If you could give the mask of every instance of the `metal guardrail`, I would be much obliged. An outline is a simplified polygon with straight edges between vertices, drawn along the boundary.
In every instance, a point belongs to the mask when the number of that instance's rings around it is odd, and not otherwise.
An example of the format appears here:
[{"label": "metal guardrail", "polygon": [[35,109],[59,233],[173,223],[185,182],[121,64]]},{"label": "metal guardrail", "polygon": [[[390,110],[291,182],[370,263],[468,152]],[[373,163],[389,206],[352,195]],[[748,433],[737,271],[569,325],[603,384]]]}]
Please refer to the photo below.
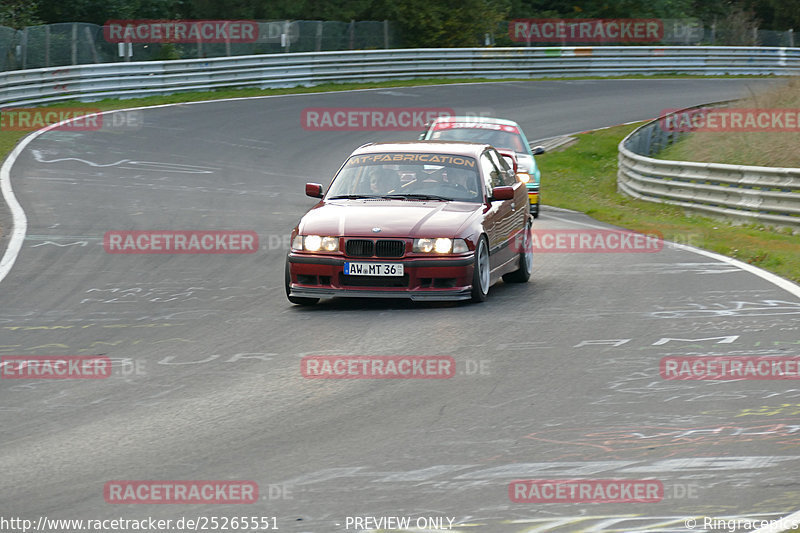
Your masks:
[{"label": "metal guardrail", "polygon": [[[638,199],[680,206],[703,214],[744,221],[800,228],[800,168],[781,168],[663,160],[650,157],[687,134],[667,131],[662,127],[664,116],[636,129],[620,142],[618,161],[618,190]],[[709,106],[697,106],[676,112],[681,113]]]},{"label": "metal guardrail", "polygon": [[707,75],[745,74],[750,75],[790,75],[800,73],[800,48],[728,47],[706,47],[604,46],[595,47],[413,49],[294,53],[184,60],[114,63],[0,72],[0,107],[27,106],[73,100],[91,101],[106,98],[129,98],[189,91],[250,87],[273,88],[334,82],[357,82],[436,77],[528,78],[543,77],[608,76],[669,73]]}]

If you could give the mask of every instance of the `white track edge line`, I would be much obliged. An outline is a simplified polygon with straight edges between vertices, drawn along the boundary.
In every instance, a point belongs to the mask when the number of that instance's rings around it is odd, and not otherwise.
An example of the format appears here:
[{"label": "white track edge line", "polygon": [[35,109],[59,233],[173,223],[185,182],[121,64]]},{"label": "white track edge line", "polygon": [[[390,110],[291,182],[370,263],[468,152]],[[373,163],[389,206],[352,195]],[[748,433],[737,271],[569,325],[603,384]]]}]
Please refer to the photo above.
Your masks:
[{"label": "white track edge line", "polygon": [[[778,287],[787,291],[800,300],[800,286],[791,281],[758,267],[724,255],[691,246],[668,241],[664,241],[674,248],[695,253],[713,259],[726,263],[739,269],[753,274]],[[548,218],[574,224],[580,225],[597,229],[608,229],[610,228],[597,225],[562,218],[554,216],[549,216]]]}]

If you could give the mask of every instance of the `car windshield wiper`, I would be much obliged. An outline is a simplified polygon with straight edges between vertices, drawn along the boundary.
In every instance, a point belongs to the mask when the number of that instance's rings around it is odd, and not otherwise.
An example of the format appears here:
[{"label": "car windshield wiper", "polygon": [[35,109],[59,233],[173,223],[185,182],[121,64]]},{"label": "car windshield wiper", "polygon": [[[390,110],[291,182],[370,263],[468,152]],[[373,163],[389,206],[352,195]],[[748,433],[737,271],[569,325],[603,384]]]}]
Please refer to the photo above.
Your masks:
[{"label": "car windshield wiper", "polygon": [[375,198],[381,198],[377,195],[355,194],[347,194],[345,195],[338,195],[328,198],[329,200],[340,199],[354,199]]},{"label": "car windshield wiper", "polygon": [[452,199],[445,197],[436,195],[424,194],[392,194],[381,196],[381,198],[398,199],[432,200],[447,201],[452,201]]}]

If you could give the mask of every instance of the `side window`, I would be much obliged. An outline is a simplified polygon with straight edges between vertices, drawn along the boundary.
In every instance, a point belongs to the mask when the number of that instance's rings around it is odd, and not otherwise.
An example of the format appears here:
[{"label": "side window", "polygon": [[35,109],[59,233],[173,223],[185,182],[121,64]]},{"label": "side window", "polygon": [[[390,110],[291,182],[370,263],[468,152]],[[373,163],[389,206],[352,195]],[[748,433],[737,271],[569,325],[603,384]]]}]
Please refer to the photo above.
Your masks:
[{"label": "side window", "polygon": [[516,177],[504,157],[503,157],[497,152],[492,150],[490,152],[492,160],[497,168],[501,171],[500,173],[502,185],[513,186],[516,181]]},{"label": "side window", "polygon": [[502,175],[490,157],[490,152],[488,151],[481,155],[480,161],[483,178],[486,184],[487,192],[490,196],[494,187],[495,187],[504,185]]}]

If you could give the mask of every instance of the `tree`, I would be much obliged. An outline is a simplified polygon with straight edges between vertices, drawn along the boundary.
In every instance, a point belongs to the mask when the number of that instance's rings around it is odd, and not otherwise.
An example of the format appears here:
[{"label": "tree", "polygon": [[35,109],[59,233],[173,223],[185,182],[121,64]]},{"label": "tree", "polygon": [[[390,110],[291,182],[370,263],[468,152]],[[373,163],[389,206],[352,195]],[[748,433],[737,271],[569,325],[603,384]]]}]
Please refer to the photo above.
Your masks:
[{"label": "tree", "polygon": [[494,33],[499,22],[507,18],[511,3],[507,0],[444,0],[437,2],[426,0],[408,0],[394,4],[388,9],[387,18],[397,23],[403,37],[404,47],[450,47],[482,45],[484,33]]},{"label": "tree", "polygon": [[0,26],[5,26],[17,29],[21,29],[27,26],[31,26],[41,24],[41,20],[36,17],[37,6],[36,2],[25,0],[4,0],[0,6]]}]

